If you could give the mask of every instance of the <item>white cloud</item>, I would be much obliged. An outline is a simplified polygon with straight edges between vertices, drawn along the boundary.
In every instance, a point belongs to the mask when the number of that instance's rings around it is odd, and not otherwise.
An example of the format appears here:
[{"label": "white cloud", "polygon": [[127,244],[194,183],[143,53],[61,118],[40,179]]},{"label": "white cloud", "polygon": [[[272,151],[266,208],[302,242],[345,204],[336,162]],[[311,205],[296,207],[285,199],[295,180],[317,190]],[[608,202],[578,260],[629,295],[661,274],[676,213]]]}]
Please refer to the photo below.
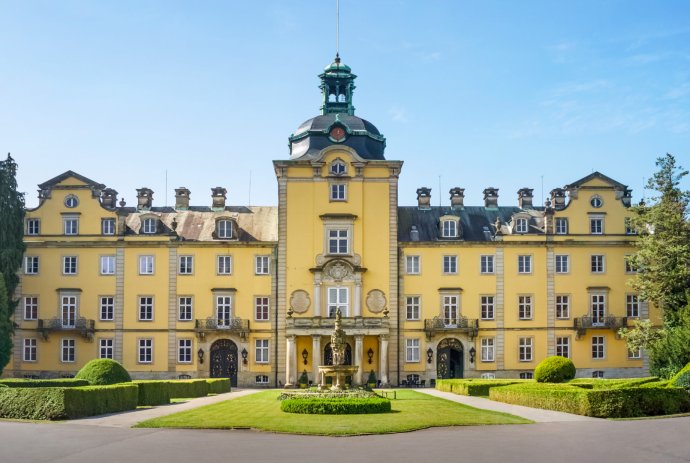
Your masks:
[{"label": "white cloud", "polygon": [[397,106],[393,106],[395,107],[390,108],[388,112],[390,115],[392,120],[397,122],[401,122],[405,123],[408,122],[408,117],[407,110],[403,107]]}]

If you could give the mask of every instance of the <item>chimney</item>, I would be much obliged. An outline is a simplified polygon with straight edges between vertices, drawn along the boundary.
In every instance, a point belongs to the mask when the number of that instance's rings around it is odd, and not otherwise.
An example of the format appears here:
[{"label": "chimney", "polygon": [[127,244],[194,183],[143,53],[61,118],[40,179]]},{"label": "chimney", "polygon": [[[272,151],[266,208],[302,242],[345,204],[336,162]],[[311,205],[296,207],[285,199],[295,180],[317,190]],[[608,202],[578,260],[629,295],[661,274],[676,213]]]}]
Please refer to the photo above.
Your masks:
[{"label": "chimney", "polygon": [[561,188],[556,188],[550,191],[551,197],[551,202],[554,209],[559,210],[565,208],[565,196],[566,198],[565,190]]},{"label": "chimney", "polygon": [[631,206],[632,196],[632,190],[627,188],[623,191],[623,194],[621,200],[623,204],[626,208]]},{"label": "chimney", "polygon": [[416,190],[417,194],[418,204],[418,208],[423,210],[427,210],[431,209],[430,203],[431,197],[431,188],[421,187]]},{"label": "chimney", "polygon": [[137,210],[146,210],[150,209],[152,205],[153,193],[151,189],[145,187],[141,187],[143,188],[137,189]]},{"label": "chimney", "polygon": [[101,198],[101,203],[103,207],[112,209],[116,208],[117,202],[117,196],[118,192],[111,188],[107,188],[102,191]]},{"label": "chimney", "polygon": [[522,209],[533,209],[533,189],[527,188],[525,187],[518,190],[518,206]]},{"label": "chimney", "polygon": [[175,209],[180,210],[189,210],[190,194],[190,190],[184,187],[179,188],[175,189]]},{"label": "chimney", "polygon": [[225,210],[225,203],[226,199],[227,189],[220,187],[211,188],[212,192],[212,210]]},{"label": "chimney", "polygon": [[484,195],[485,208],[498,208],[498,194],[499,188],[489,187],[483,190]]},{"label": "chimney", "polygon": [[464,208],[464,194],[465,188],[454,187],[449,190],[451,206],[453,208]]}]

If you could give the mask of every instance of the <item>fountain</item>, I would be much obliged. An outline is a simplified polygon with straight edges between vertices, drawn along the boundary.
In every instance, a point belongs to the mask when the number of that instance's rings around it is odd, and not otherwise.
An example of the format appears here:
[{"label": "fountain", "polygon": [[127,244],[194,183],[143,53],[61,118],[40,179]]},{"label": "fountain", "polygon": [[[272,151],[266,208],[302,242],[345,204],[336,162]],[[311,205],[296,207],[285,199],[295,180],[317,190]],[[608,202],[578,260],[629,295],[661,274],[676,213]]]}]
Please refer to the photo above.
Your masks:
[{"label": "fountain", "polygon": [[318,367],[320,376],[320,380],[319,389],[324,391],[327,387],[326,382],[326,377],[334,377],[331,390],[343,390],[343,386],[346,376],[351,376],[358,371],[359,367],[351,365],[344,365],[346,344],[345,341],[345,333],[342,328],[341,311],[337,308],[335,319],[335,325],[334,330],[331,336],[331,344],[333,361],[333,365],[323,365]]}]

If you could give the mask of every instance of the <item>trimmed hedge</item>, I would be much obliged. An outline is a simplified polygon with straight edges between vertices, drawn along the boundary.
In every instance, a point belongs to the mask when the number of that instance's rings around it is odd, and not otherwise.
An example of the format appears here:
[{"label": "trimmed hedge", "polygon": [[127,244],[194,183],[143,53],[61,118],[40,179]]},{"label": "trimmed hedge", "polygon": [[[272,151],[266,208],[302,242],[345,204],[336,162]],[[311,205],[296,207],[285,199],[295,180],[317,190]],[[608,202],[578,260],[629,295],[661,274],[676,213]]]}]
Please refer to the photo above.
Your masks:
[{"label": "trimmed hedge", "polygon": [[496,380],[474,379],[440,379],[436,381],[436,389],[445,392],[450,392],[461,395],[474,396],[488,396],[490,388],[515,384],[519,384],[525,382],[525,380]]},{"label": "trimmed hedge", "polygon": [[320,399],[314,398],[308,399],[296,398],[292,398],[281,401],[281,410],[288,413],[309,414],[363,414],[386,413],[391,411],[391,404],[390,400],[382,398],[365,398],[343,399]]},{"label": "trimmed hedge", "polygon": [[175,380],[165,381],[169,384],[170,398],[187,398],[202,397],[208,395],[209,389],[209,384],[206,379],[193,379],[189,380]]},{"label": "trimmed hedge", "polygon": [[150,381],[141,380],[132,382],[138,386],[138,405],[143,406],[151,406],[169,404],[171,399],[169,381],[160,381],[156,380]]},{"label": "trimmed hedge", "polygon": [[690,390],[690,361],[686,366],[679,371],[670,381],[670,383],[672,386],[685,388]]},{"label": "trimmed hedge", "polygon": [[575,378],[576,370],[572,361],[568,358],[560,356],[550,356],[540,362],[535,369],[534,374],[534,379],[540,383],[562,383]]},{"label": "trimmed hedge", "polygon": [[690,411],[690,396],[684,389],[655,386],[640,387],[602,388],[587,389],[573,385],[563,384],[536,384],[532,383],[507,386],[490,389],[490,399],[507,403],[601,418],[622,418],[680,413]]},{"label": "trimmed hedge", "polygon": [[110,386],[56,387],[4,388],[0,393],[0,418],[46,420],[71,419],[102,414],[132,410],[136,408],[138,399],[138,387],[133,384],[119,384]]},{"label": "trimmed hedge", "polygon": [[205,380],[208,384],[208,394],[220,394],[224,393],[231,392],[231,382],[229,378],[210,378]]},{"label": "trimmed hedge", "polygon": [[93,359],[84,365],[74,378],[79,379],[85,379],[92,385],[107,385],[127,382],[131,382],[131,377],[121,364],[114,360],[110,359]]},{"label": "trimmed hedge", "polygon": [[611,379],[578,378],[568,382],[567,384],[576,385],[580,387],[587,386],[591,389],[602,389],[600,388],[608,389],[626,387],[634,387],[641,386],[645,384],[655,383],[659,381],[659,377],[647,377],[643,378],[633,378]]},{"label": "trimmed hedge", "polygon": [[29,379],[4,379],[0,380],[0,388],[3,385],[13,388],[26,388],[49,387],[70,387],[89,386],[90,382],[84,379],[65,378],[63,379],[45,379],[41,380]]}]

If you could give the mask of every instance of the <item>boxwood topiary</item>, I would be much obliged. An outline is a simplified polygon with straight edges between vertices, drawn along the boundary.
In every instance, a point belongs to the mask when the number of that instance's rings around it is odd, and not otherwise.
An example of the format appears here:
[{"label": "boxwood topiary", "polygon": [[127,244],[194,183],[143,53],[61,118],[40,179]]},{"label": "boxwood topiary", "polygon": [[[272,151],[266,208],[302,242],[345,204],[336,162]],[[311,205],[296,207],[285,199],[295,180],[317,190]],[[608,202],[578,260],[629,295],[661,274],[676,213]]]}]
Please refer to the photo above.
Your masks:
[{"label": "boxwood topiary", "polygon": [[281,410],[288,413],[309,414],[360,414],[387,413],[391,411],[391,404],[390,400],[383,398],[358,398],[346,399],[312,398],[292,398],[281,401]]},{"label": "boxwood topiary", "polygon": [[539,363],[535,370],[534,378],[538,382],[555,383],[559,383],[571,380],[575,377],[576,371],[574,364],[570,359],[560,356],[550,356]]},{"label": "boxwood topiary", "polygon": [[669,383],[669,386],[681,387],[683,388],[690,389],[690,361],[686,366],[679,371],[671,380]]},{"label": "boxwood topiary", "polygon": [[131,377],[121,364],[111,359],[95,359],[90,361],[79,371],[75,377],[77,379],[85,379],[92,385],[107,385],[127,382],[131,382]]}]

